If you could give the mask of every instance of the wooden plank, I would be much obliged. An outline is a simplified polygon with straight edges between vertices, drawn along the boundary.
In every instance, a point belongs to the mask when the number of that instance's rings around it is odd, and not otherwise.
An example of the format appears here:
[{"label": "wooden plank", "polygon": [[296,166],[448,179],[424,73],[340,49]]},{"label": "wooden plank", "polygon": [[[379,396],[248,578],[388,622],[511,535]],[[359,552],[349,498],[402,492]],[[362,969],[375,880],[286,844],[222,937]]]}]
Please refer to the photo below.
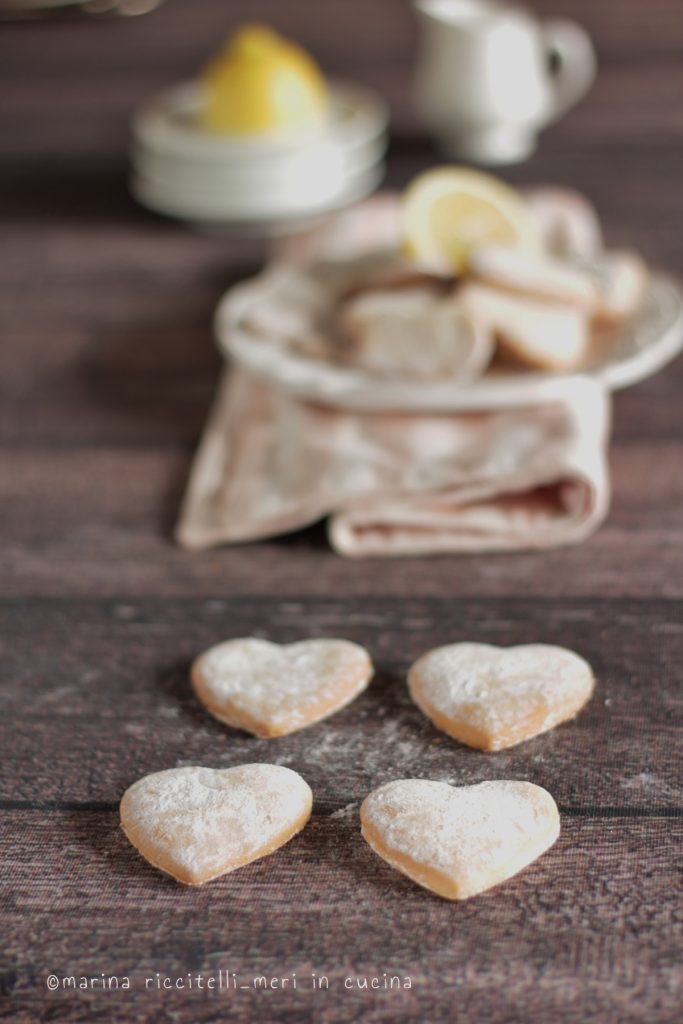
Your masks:
[{"label": "wooden plank", "polygon": [[[360,800],[371,788],[392,778],[416,775],[465,783],[503,777],[528,779],[549,788],[563,807],[593,811],[610,807],[624,813],[683,808],[683,752],[675,746],[681,722],[679,667],[683,659],[683,632],[680,601],[589,600],[355,599],[278,600],[263,596],[219,601],[155,600],[136,602],[9,602],[0,606],[0,633],[13,638],[2,656],[10,680],[1,704],[0,732],[8,757],[0,774],[0,799],[23,802],[117,802],[124,789],[141,774],[184,764],[225,765],[271,759],[303,772],[326,811]],[[595,697],[576,722],[503,753],[489,755],[462,747],[436,731],[411,702],[404,681],[409,664],[427,649],[463,638],[505,645],[539,640],[564,644],[582,653],[594,666],[599,682]],[[258,740],[217,724],[195,701],[188,682],[188,665],[199,652],[217,641],[238,635],[257,635],[284,642],[310,636],[343,636],[368,646],[378,671],[371,688],[346,710],[312,729],[275,741]]]},{"label": "wooden plank", "polygon": [[[3,50],[2,73],[13,86],[22,81],[21,94],[32,98],[31,89],[41,88],[26,75],[27,62],[40,62],[46,81],[58,85],[60,95],[69,96],[73,81],[82,78],[95,85],[102,78],[115,80],[119,97],[131,88],[131,83],[163,81],[173,75],[191,72],[235,25],[254,16],[254,4],[246,0],[234,0],[228,9],[220,0],[204,0],[188,18],[182,0],[174,0],[155,16],[144,21],[82,24],[75,29],[69,24],[3,25]],[[363,15],[363,32],[358,31],[358,16],[353,6],[341,0],[326,0],[326,17],[311,18],[309,0],[258,0],[258,16],[308,46],[329,70],[371,72],[375,67],[408,70],[416,48],[415,20],[403,0],[375,0]],[[604,66],[627,59],[631,64],[663,62],[667,57],[676,59],[683,44],[683,32],[677,0],[649,0],[646,7],[638,0],[621,0],[597,4],[588,0],[537,0],[533,7],[541,15],[577,18],[592,34]],[[127,75],[120,79],[120,51],[125,50]]]},{"label": "wooden plank", "polygon": [[[173,78],[172,72],[151,74],[146,68],[122,84],[119,71],[103,73],[88,82],[87,94],[82,87],[83,78],[75,78],[68,87],[58,86],[59,72],[41,74],[25,91],[10,94],[0,124],[13,135],[8,155],[37,164],[41,157],[63,162],[67,153],[101,161],[103,154],[121,160],[126,148],[130,112],[152,94],[161,91]],[[660,58],[655,54],[650,64],[602,64],[598,81],[584,104],[551,129],[546,146],[558,142],[606,147],[612,144],[642,140],[662,144],[680,143],[682,130],[677,110],[683,76],[678,58],[680,45]],[[398,67],[379,63],[340,67],[338,74],[359,80],[382,94],[389,102],[398,139],[408,136],[427,140],[423,126],[417,121],[411,99],[411,81],[414,56],[412,45]],[[59,91],[49,118],[45,117],[43,133],[25,131],[27,112],[46,107],[58,87]],[[212,43],[207,37],[195,65],[200,68]],[[195,70],[189,57],[183,61],[189,75]],[[327,66],[334,73],[336,62],[328,61]],[[5,51],[0,42],[0,57]]]},{"label": "wooden plank", "polygon": [[[683,484],[679,471],[681,447],[676,441],[629,442],[614,448],[611,455],[614,484],[613,507],[607,524],[585,545],[550,552],[357,563],[331,554],[322,527],[264,544],[224,548],[199,554],[184,552],[172,544],[170,536],[189,469],[191,453],[130,448],[4,452],[0,494],[3,509],[5,541],[0,557],[4,594],[117,595],[183,593],[220,597],[252,592],[297,596],[302,594],[545,595],[681,595],[683,583]],[[624,573],[625,551],[628,558],[628,575]]]},{"label": "wooden plank", "polygon": [[[680,1007],[681,955],[675,936],[681,924],[676,859],[683,832],[682,822],[663,819],[640,821],[564,817],[561,839],[540,861],[496,891],[462,904],[450,904],[424,892],[380,861],[361,840],[355,817],[316,816],[304,832],[277,854],[198,890],[182,889],[140,861],[119,830],[115,813],[38,813],[9,815],[1,846],[3,861],[15,867],[3,944],[11,1020],[64,1019],[70,1022],[191,1020],[195,1022],[314,1019],[323,1023],[343,1020],[424,1022],[452,1020],[454,1010],[485,1024],[558,1020],[571,1024],[602,1024],[606,1020],[672,1024]],[[144,990],[145,977],[187,978],[188,972],[216,973],[220,969],[234,973],[249,988],[219,993]],[[46,992],[47,974],[100,977],[101,973],[131,978],[130,990]],[[411,989],[367,991],[344,987],[344,979],[386,974],[411,978]],[[253,976],[283,977],[294,972],[300,982],[297,990],[253,990]],[[329,977],[328,991],[311,991],[310,972]]]},{"label": "wooden plank", "polygon": [[[0,44],[0,80],[4,103],[0,120],[7,159],[13,157],[30,182],[32,168],[75,159],[116,160],[117,176],[103,164],[108,188],[100,190],[100,199],[120,214],[130,214],[133,203],[124,203],[123,165],[130,111],[149,94],[199,68],[219,36],[253,12],[246,0],[231,3],[229,13],[219,0],[205,0],[188,19],[179,4],[169,5],[153,19],[79,25],[16,25],[4,26]],[[560,144],[565,173],[559,179],[576,181],[574,150],[587,142],[594,154],[618,140],[644,144],[666,144],[671,157],[680,138],[679,98],[682,82],[679,56],[682,33],[676,0],[654,0],[645,7],[637,0],[623,0],[617,5],[574,0],[568,12],[566,0],[543,0],[544,12],[576,15],[593,33],[602,61],[599,81],[587,100],[546,137],[546,152]],[[328,18],[312,19],[306,0],[289,0],[285,8],[278,0],[260,0],[262,15],[309,45],[330,72],[358,78],[381,90],[390,99],[398,136],[418,134],[422,141],[422,163],[431,156],[410,103],[411,76],[417,40],[415,24],[406,5],[396,0],[376,0],[364,14],[366,31],[359,35],[354,7],[337,2]],[[620,179],[629,176],[631,160],[638,157],[632,151],[620,165]],[[54,208],[54,203],[41,203],[40,189],[32,188],[33,208]],[[80,171],[77,177],[84,189],[95,178]],[[120,72],[120,52],[126,52],[126,75]],[[29,74],[34,61],[41,74]],[[562,139],[570,145],[562,152]]]},{"label": "wooden plank", "polygon": [[[84,324],[84,311],[63,316],[64,323],[46,339],[47,324],[33,323],[29,332],[24,325],[12,330],[13,343],[0,353],[0,434],[3,448],[45,449],[69,447],[146,448],[176,446],[185,450],[193,448],[202,429],[221,363],[210,332],[209,318],[219,289],[207,285],[199,272],[197,287],[185,313],[178,309],[172,323],[164,313],[165,296],[176,288],[175,277],[163,276],[163,287],[158,284],[154,303],[147,301],[128,324]],[[682,440],[683,431],[677,400],[683,385],[683,358],[655,377],[615,397],[614,440]],[[97,289],[111,295],[111,306],[119,308],[123,300],[119,285],[98,282]],[[98,316],[107,319],[98,305]]]}]

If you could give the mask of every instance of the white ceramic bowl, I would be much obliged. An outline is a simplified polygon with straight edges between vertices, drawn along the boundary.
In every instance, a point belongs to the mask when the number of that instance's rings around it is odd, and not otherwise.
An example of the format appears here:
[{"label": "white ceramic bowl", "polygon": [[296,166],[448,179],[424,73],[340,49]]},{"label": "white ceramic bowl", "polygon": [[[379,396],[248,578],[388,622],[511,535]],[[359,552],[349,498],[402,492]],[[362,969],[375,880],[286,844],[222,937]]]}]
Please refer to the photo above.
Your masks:
[{"label": "white ceramic bowl", "polygon": [[[382,136],[359,145],[343,148],[318,146],[315,152],[303,152],[289,157],[285,165],[279,159],[260,160],[250,164],[249,181],[269,187],[283,177],[309,174],[312,163],[316,168],[324,161],[346,173],[357,173],[382,162],[386,147],[386,141]],[[134,144],[131,153],[131,161],[135,172],[147,178],[176,182],[180,184],[194,184],[199,177],[204,184],[214,183],[232,187],[242,187],[245,180],[245,171],[239,163],[199,158],[180,157],[174,158]]]},{"label": "white ceramic bowl", "polygon": [[132,189],[139,201],[159,212],[190,219],[206,221],[267,223],[317,215],[369,195],[381,181],[387,138],[388,113],[385,103],[367,88],[333,82],[329,115],[316,129],[296,136],[238,139],[209,134],[197,122],[201,93],[195,82],[173,88],[144,105],[133,120]]},{"label": "white ceramic bowl", "polygon": [[290,194],[269,205],[256,198],[255,203],[235,202],[229,192],[223,191],[218,194],[198,191],[173,191],[139,177],[132,177],[130,183],[131,192],[143,205],[157,212],[204,225],[214,224],[221,227],[233,227],[240,232],[246,229],[250,233],[275,234],[302,229],[312,220],[342,209],[363,199],[376,190],[381,183],[384,171],[382,167],[376,167],[360,175],[348,178],[343,189],[328,190],[314,196],[309,192],[294,197]]},{"label": "white ceramic bowl", "polygon": [[[488,372],[476,380],[428,382],[381,378],[360,370],[303,354],[277,338],[270,338],[249,328],[249,317],[260,303],[274,315],[273,296],[282,292],[279,281],[284,268],[274,264],[257,277],[232,288],[221,301],[215,315],[215,330],[221,351],[236,362],[299,397],[339,407],[368,411],[473,411],[530,405],[555,400],[566,393],[566,382],[573,375],[538,371]],[[664,275],[652,273],[641,311],[633,321],[624,326],[615,342],[575,376],[587,376],[599,381],[610,390],[623,389],[654,374],[683,350],[683,295],[678,284]],[[287,273],[301,276],[305,285],[306,267],[287,267]]]}]

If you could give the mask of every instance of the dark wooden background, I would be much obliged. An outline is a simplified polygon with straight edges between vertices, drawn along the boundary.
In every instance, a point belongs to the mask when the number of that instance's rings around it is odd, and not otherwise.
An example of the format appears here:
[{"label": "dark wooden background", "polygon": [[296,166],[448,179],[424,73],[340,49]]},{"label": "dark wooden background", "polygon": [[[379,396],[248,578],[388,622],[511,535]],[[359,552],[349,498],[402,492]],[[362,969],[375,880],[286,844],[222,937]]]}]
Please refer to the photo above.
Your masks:
[{"label": "dark wooden background", "polygon": [[[198,235],[138,209],[125,191],[127,122],[132,108],[152,91],[193,72],[224,32],[246,16],[274,22],[310,47],[327,70],[368,82],[390,97],[395,115],[389,182],[400,186],[435,157],[411,114],[408,97],[415,28],[401,0],[171,0],[144,19],[13,24],[0,27],[1,259],[0,463],[2,688],[0,1019],[24,1022],[392,1021],[544,1024],[681,1021],[681,666],[683,662],[683,362],[616,399],[612,455],[614,498],[609,522],[581,548],[531,554],[354,563],[329,553],[322,528],[256,545],[190,555],[173,546],[171,529],[220,366],[210,333],[211,310],[225,286],[258,268],[261,247]],[[538,156],[509,176],[517,182],[563,182],[585,190],[599,206],[610,242],[638,246],[653,263],[683,274],[683,20],[680,0],[543,0],[537,10],[578,16],[594,35],[601,57],[600,80],[587,102],[546,135]],[[563,836],[542,861],[505,886],[459,906],[431,897],[381,863],[360,839],[354,805],[374,786],[403,775],[471,782],[494,777],[529,779],[550,789],[562,809]],[[279,854],[196,891],[180,887],[142,862],[118,830],[117,802],[139,775],[179,764],[225,765],[271,759],[302,771],[316,793],[312,825]],[[411,704],[403,681],[409,661],[430,646],[463,637],[505,644],[535,640],[564,643],[591,659],[600,680],[595,699],[575,723],[498,756],[469,751],[437,734]],[[204,715],[187,687],[187,664],[203,646],[249,632],[282,641],[312,635],[342,635],[368,645],[378,664],[377,682],[350,708],[305,733],[268,744],[236,734]],[[144,976],[220,970],[300,978],[296,992],[144,992]],[[47,992],[47,974],[100,975],[130,976],[130,992]],[[344,977],[387,973],[411,976],[411,991],[346,991]],[[310,991],[310,971],[329,975],[329,992]]]}]

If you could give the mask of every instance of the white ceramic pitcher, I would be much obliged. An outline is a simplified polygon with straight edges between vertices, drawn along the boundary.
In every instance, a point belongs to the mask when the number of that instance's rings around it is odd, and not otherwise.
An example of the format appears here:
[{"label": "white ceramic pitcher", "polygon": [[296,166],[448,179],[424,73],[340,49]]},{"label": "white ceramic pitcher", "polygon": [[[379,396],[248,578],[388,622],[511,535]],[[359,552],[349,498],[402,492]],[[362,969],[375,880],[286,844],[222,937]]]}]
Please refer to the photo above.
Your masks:
[{"label": "white ceramic pitcher", "polygon": [[537,20],[528,10],[492,0],[412,0],[422,29],[415,85],[416,110],[449,155],[483,164],[515,163],[525,159],[534,150],[538,131],[560,117],[588,91],[596,74],[596,57],[590,38],[580,26],[568,20]]}]

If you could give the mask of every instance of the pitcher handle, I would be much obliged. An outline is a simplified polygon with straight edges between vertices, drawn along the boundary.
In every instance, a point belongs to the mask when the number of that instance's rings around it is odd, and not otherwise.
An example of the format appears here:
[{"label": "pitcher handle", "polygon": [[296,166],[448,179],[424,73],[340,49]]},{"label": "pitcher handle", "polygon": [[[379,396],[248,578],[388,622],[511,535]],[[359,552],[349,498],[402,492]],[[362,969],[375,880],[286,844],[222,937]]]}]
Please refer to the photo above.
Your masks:
[{"label": "pitcher handle", "polygon": [[561,19],[548,19],[543,22],[542,28],[549,56],[558,62],[552,78],[554,98],[549,117],[550,122],[556,120],[574,106],[590,89],[595,79],[597,70],[597,58],[590,36],[581,26],[571,20]]}]

